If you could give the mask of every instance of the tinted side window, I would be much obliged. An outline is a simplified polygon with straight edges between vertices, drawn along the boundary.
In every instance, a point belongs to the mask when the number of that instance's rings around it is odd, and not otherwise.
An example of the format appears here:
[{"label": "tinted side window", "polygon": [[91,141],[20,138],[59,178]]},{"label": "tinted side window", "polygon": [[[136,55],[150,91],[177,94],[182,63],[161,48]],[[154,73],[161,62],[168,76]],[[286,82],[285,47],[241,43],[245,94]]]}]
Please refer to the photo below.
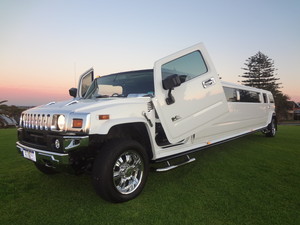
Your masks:
[{"label": "tinted side window", "polygon": [[259,93],[251,91],[243,90],[239,90],[240,96],[240,101],[243,102],[254,102],[252,103],[260,102],[260,100]]},{"label": "tinted side window", "polygon": [[84,96],[86,92],[91,84],[92,83],[93,75],[92,73],[91,73],[87,75],[82,79],[82,83],[81,96]]},{"label": "tinted side window", "polygon": [[235,102],[239,101],[237,99],[237,93],[235,88],[223,87],[227,101],[230,102]]},{"label": "tinted side window", "polygon": [[267,100],[267,96],[264,92],[263,94],[263,99],[265,104],[266,103],[269,102]]},{"label": "tinted side window", "polygon": [[182,82],[187,81],[203,74],[207,72],[207,67],[201,54],[199,51],[195,51],[184,56],[178,58],[163,65],[162,68],[162,79],[164,79],[169,76],[175,74],[179,75],[181,79]]}]

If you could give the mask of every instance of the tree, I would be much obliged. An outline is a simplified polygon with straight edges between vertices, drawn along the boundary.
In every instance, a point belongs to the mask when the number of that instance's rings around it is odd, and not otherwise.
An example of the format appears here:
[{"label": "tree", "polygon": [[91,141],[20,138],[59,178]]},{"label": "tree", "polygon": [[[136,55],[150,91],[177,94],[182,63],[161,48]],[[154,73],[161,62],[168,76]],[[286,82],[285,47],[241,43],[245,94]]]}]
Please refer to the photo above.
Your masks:
[{"label": "tree", "polygon": [[242,82],[243,85],[250,86],[270,91],[273,95],[275,100],[276,108],[276,112],[279,118],[287,118],[287,109],[289,97],[280,91],[281,85],[283,83],[279,83],[279,78],[275,78],[275,71],[277,70],[274,66],[274,61],[266,55],[259,51],[259,52],[252,56],[247,59],[244,68],[241,68],[245,71],[241,77],[246,78]]},{"label": "tree", "polygon": [[240,77],[247,78],[241,82],[245,85],[250,86],[271,91],[274,94],[278,92],[281,84],[276,82],[280,79],[275,77],[275,72],[276,70],[274,66],[274,61],[264,54],[259,51],[258,53],[253,56],[249,57],[244,65],[247,66],[241,69],[245,70],[244,74]]},{"label": "tree", "polygon": [[[13,105],[9,106],[5,104],[2,104],[8,101],[6,100],[2,100],[4,101],[0,101],[0,114],[3,114],[9,117],[15,119],[13,120],[19,121],[21,114],[24,109],[18,107]],[[1,123],[0,126],[1,128]]]},{"label": "tree", "polygon": [[290,99],[288,95],[286,95],[281,92],[279,92],[273,97],[275,98],[276,112],[277,116],[278,114],[279,120],[288,119],[288,111],[290,107],[289,99]]}]

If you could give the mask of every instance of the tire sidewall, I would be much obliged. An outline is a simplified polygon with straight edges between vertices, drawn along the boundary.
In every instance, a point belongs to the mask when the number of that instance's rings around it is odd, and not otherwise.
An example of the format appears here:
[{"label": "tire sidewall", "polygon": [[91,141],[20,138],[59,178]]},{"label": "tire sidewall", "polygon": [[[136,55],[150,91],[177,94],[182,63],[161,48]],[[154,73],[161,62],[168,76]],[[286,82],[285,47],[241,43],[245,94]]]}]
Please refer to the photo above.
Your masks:
[{"label": "tire sidewall", "polygon": [[267,137],[274,137],[276,134],[276,126],[275,122],[276,124],[274,117],[271,121],[271,122],[268,126],[268,132],[266,134]]},{"label": "tire sidewall", "polygon": [[[144,187],[148,176],[149,170],[149,161],[148,156],[143,146],[137,142],[132,140],[119,139],[108,142],[102,149],[95,159],[92,174],[92,178],[94,187],[96,191],[100,196],[106,200],[113,202],[123,202],[134,199],[136,197],[140,194]],[[114,184],[113,177],[113,168],[116,162],[122,154],[129,150],[134,152],[138,154],[143,161],[144,169],[142,179],[139,185],[136,190],[129,194],[123,194],[118,191]]]},{"label": "tire sidewall", "polygon": [[271,133],[273,137],[276,135],[276,128],[275,121],[273,118],[271,125]]}]

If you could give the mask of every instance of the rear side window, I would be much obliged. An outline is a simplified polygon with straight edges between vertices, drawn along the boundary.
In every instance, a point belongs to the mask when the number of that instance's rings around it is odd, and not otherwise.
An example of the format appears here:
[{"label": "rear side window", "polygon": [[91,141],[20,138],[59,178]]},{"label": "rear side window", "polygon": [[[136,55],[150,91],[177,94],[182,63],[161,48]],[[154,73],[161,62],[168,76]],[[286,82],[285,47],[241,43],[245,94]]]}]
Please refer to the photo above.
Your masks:
[{"label": "rear side window", "polygon": [[[260,103],[261,101],[260,97],[260,93],[253,91],[239,89],[228,87],[224,87],[223,85],[224,92],[228,103],[229,102],[237,102],[244,103],[242,102],[253,103]],[[267,98],[266,94],[263,98]]]},{"label": "rear side window", "polygon": [[242,102],[259,103],[260,101],[260,94],[257,92],[245,90],[239,90],[240,96],[240,101]]},{"label": "rear side window", "polygon": [[234,88],[227,87],[223,87],[227,101],[230,102],[236,102],[238,101],[237,94],[237,90]]},{"label": "rear side window", "polygon": [[264,103],[268,103],[267,98],[267,96],[264,92],[263,95],[263,99]]},{"label": "rear side window", "polygon": [[201,53],[199,51],[195,51],[193,52],[188,54],[184,56],[178,58],[167,63],[162,66],[162,78],[163,80],[167,77],[171,75],[178,74],[182,82],[184,82],[190,80],[207,72],[208,70]]}]

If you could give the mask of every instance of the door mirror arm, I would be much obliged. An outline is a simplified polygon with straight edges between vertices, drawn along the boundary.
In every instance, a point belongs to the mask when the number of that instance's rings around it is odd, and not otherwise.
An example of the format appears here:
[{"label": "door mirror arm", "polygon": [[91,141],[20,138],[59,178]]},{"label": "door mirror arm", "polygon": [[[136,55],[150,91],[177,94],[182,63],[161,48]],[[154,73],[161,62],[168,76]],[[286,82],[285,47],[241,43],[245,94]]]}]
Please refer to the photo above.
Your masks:
[{"label": "door mirror arm", "polygon": [[175,89],[173,88],[180,86],[182,82],[179,76],[180,75],[174,74],[167,77],[163,80],[163,88],[166,90],[168,90],[168,98],[166,98],[166,101],[167,105],[171,105],[171,104],[175,103],[175,100],[171,92]]},{"label": "door mirror arm", "polygon": [[169,89],[168,94],[168,98],[165,99],[167,104],[167,105],[171,105],[171,104],[175,103],[175,99],[173,95],[171,93],[172,90],[175,90],[173,88],[171,89]]}]

